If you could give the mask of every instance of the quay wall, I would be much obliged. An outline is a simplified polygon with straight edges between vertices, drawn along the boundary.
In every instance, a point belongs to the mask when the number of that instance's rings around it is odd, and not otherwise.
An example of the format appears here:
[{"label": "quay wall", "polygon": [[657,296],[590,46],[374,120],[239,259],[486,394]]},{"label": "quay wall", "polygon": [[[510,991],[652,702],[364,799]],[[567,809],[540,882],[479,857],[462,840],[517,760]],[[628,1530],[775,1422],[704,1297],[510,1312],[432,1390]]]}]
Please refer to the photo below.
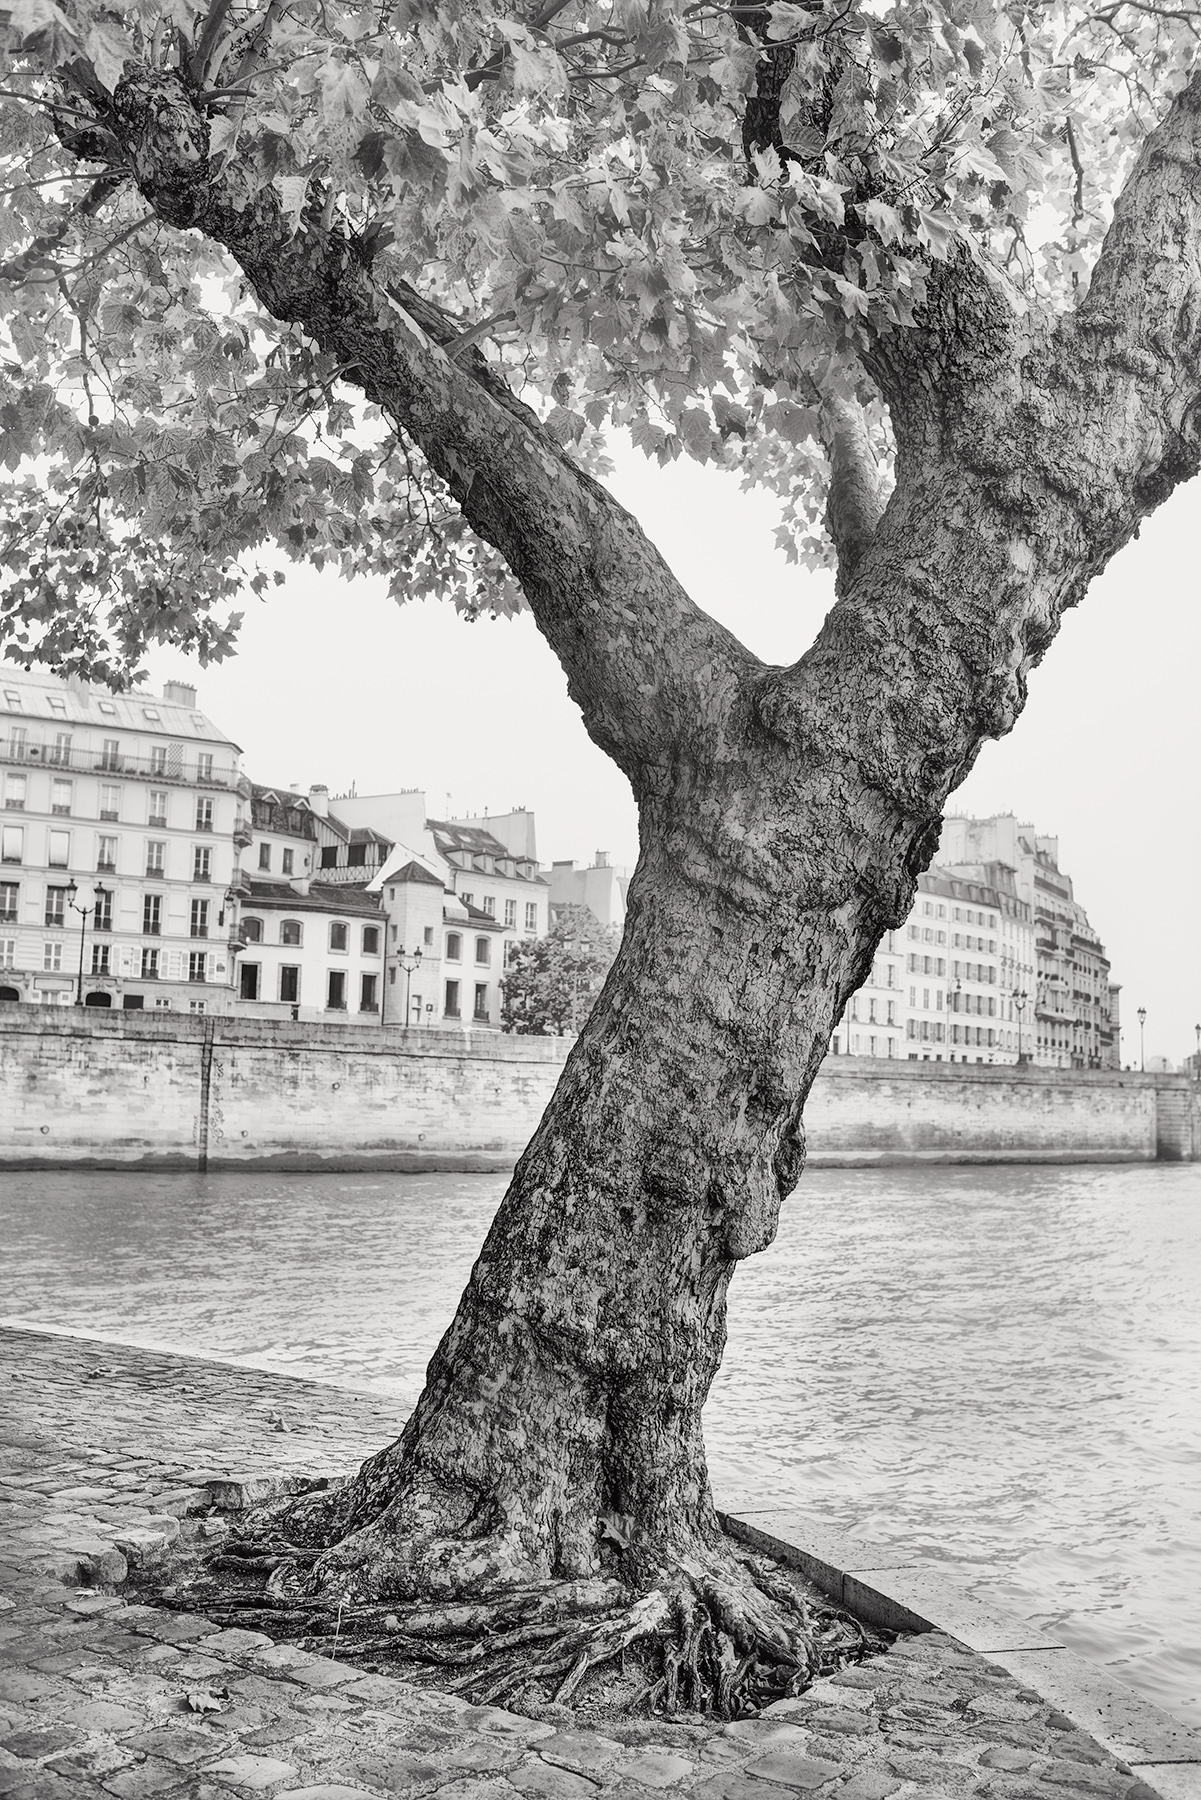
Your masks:
[{"label": "quay wall", "polygon": [[[216,1168],[244,1166],[340,1170],[502,1170],[512,1166],[551,1096],[570,1046],[568,1040],[429,1030],[397,1031],[249,1019],[164,1017],[16,1007],[0,1009],[0,1168],[76,1167]],[[829,1058],[805,1108],[811,1164],[817,1167],[918,1163],[1194,1160],[1201,1156],[1201,1114],[1196,1086],[1187,1076]]]}]

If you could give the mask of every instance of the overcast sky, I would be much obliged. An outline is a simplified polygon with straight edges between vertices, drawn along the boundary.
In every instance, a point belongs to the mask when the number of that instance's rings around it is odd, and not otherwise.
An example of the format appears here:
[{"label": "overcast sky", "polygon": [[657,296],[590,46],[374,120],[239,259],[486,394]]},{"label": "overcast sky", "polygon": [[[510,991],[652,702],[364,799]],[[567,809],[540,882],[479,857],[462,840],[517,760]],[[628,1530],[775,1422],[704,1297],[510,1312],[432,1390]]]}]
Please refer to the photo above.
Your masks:
[{"label": "overcast sky", "polygon": [[[173,675],[197,682],[202,708],[244,748],[244,768],[256,781],[361,793],[424,787],[431,816],[534,808],[540,858],[590,861],[596,848],[629,865],[637,856],[636,818],[627,783],[587,738],[560,669],[528,618],[465,625],[448,606],[393,604],[372,581],[356,584],[290,569],[286,585],[261,603],[251,600],[237,658],[203,671],[176,655],[158,654],[150,662],[154,685]],[[1008,739],[987,745],[951,808],[969,812],[1013,811],[1060,838],[1060,862],[1105,944],[1123,989],[1124,1061],[1137,1061],[1137,1007],[1148,1008],[1146,1051],[1178,1060],[1195,1049],[1194,1024],[1201,1021],[1201,964],[1193,961],[1201,846],[1196,797],[1201,737],[1197,516],[1201,488],[1194,482],[1159,511],[1068,618],[1031,685],[1028,709]],[[636,453],[625,452],[609,485],[637,515],[694,598],[767,661],[790,662],[810,643],[832,598],[830,579],[800,573],[773,549],[774,503],[742,492],[734,478],[690,465],[660,471]]]}]

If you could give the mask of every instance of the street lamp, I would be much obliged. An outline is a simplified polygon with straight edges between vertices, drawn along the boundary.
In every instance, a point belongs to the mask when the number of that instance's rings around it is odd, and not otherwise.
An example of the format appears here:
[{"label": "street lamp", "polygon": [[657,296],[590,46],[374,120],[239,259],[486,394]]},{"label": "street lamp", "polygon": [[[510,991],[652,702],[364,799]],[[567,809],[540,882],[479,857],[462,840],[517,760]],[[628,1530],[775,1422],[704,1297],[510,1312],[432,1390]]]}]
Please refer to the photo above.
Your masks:
[{"label": "street lamp", "polygon": [[1145,1072],[1145,1043],[1144,1034],[1147,1011],[1146,1007],[1141,1007],[1136,1011],[1140,1029],[1140,1072]]},{"label": "street lamp", "polygon": [[422,959],[422,949],[418,947],[411,951],[403,949],[397,952],[398,966],[404,971],[406,978],[406,1003],[404,1024],[407,1029],[411,1022],[411,975],[420,966]]},{"label": "street lamp", "polygon": [[1195,1066],[1197,1078],[1201,1081],[1201,1023],[1197,1023],[1194,1028],[1196,1036],[1197,1049]]},{"label": "street lamp", "polygon": [[1026,990],[1015,989],[1011,995],[1018,1019],[1018,1064],[1023,1065],[1026,1059],[1023,1051],[1022,1028],[1024,1011],[1029,1000],[1029,996]]},{"label": "street lamp", "polygon": [[[108,890],[100,884],[79,888],[73,878],[67,884],[67,898],[69,907],[81,915],[80,940],[76,1005],[83,1006],[82,990],[84,966],[85,939],[87,919],[100,909],[102,900],[107,897]],[[77,895],[91,896],[91,904],[77,903]]]}]

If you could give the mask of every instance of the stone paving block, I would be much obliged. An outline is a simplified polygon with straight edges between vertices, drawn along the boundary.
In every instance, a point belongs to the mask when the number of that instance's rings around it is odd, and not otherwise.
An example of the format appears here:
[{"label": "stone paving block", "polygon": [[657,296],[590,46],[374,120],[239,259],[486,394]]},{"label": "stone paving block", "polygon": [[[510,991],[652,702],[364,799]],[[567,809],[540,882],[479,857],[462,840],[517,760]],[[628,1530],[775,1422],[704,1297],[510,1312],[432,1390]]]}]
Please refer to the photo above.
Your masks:
[{"label": "stone paving block", "polygon": [[212,1736],[199,1730],[188,1730],[181,1726],[169,1725],[142,1733],[128,1740],[128,1747],[144,1754],[162,1757],[175,1764],[190,1766],[220,1755],[221,1743]]},{"label": "stone paving block", "polygon": [[158,1758],[150,1758],[102,1777],[100,1785],[105,1792],[116,1796],[116,1800],[154,1800],[179,1790],[185,1779],[185,1772],[176,1765]]},{"label": "stone paving block", "polygon": [[790,1747],[768,1750],[766,1755],[749,1764],[745,1773],[763,1780],[777,1783],[800,1792],[814,1792],[841,1774],[843,1770],[839,1763],[816,1758],[802,1751]]},{"label": "stone paving block", "polygon": [[591,1800],[601,1792],[601,1777],[592,1777],[559,1765],[538,1762],[525,1765],[510,1772],[506,1778],[510,1786],[522,1794],[541,1800]]},{"label": "stone paving block", "polygon": [[200,1647],[205,1654],[236,1656],[270,1646],[274,1643],[268,1635],[260,1632],[237,1628],[226,1628],[200,1641]]},{"label": "stone paving block", "polygon": [[216,1629],[211,1621],[194,1615],[165,1613],[153,1608],[156,1616],[145,1621],[136,1628],[138,1634],[149,1636],[164,1642],[176,1644],[214,1635]]},{"label": "stone paving block", "polygon": [[320,1784],[301,1788],[290,1788],[277,1794],[276,1800],[374,1800],[368,1791],[362,1788],[339,1784]]},{"label": "stone paving block", "polygon": [[53,1725],[43,1726],[31,1725],[26,1728],[0,1737],[0,1748],[15,1758],[34,1761],[50,1756],[75,1744],[79,1736],[79,1731],[69,1726]]},{"label": "stone paving block", "polygon": [[587,1771],[609,1767],[620,1753],[622,1746],[614,1739],[597,1732],[582,1730],[558,1730],[538,1743],[537,1748],[539,1756],[550,1762],[571,1768],[581,1768]]},{"label": "stone paving block", "polygon": [[882,1770],[868,1769],[852,1775],[850,1779],[836,1790],[837,1800],[890,1800],[891,1796],[899,1794],[904,1784],[899,1778]]},{"label": "stone paving block", "polygon": [[259,1792],[296,1776],[295,1766],[277,1759],[240,1753],[209,1765],[205,1773],[236,1788]]},{"label": "stone paving block", "polygon": [[621,1767],[620,1774],[624,1781],[632,1781],[653,1789],[666,1789],[696,1774],[698,1765],[694,1760],[682,1756],[673,1750],[648,1748]]}]

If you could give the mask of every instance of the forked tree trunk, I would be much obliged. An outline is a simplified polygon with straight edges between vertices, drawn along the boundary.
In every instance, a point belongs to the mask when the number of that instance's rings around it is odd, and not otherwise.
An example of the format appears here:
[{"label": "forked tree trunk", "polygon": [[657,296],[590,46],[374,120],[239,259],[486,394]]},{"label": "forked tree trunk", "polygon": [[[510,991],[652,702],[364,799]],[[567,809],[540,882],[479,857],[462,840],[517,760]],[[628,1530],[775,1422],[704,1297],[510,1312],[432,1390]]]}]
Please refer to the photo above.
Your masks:
[{"label": "forked tree trunk", "polygon": [[1201,77],[1180,92],[1122,195],[1087,300],[1063,320],[1041,319],[965,253],[934,269],[916,326],[877,339],[867,358],[897,434],[897,487],[883,515],[853,406],[827,409],[835,493],[829,523],[842,554],[840,598],[811,651],[791,669],[766,669],[691,603],[631,518],[569,459],[474,348],[458,354],[461,326],[373,269],[339,227],[314,214],[293,232],[271,188],[254,191],[207,161],[208,121],[193,91],[169,71],[128,68],[113,98],[84,84],[114,176],[129,170],[161,219],[224,244],[275,317],[298,322],[422,449],[476,530],[508,559],[596,740],[629,775],[640,805],[642,848],[621,952],[500,1210],[409,1427],[346,1488],[288,1521],[329,1547],[317,1567],[330,1592],[362,1596],[483,1591],[527,1579],[586,1576],[628,1538],[622,1573],[644,1583],[703,1561],[717,1538],[701,1443],[701,1410],[724,1346],[726,1289],[739,1259],[766,1247],[802,1164],[801,1108],[844,1001],[862,980],[883,930],[901,922],[936,844],[942,806],[986,739],[1009,730],[1024,704],[1026,676],[1093,575],[1200,459],[1201,343]]}]

